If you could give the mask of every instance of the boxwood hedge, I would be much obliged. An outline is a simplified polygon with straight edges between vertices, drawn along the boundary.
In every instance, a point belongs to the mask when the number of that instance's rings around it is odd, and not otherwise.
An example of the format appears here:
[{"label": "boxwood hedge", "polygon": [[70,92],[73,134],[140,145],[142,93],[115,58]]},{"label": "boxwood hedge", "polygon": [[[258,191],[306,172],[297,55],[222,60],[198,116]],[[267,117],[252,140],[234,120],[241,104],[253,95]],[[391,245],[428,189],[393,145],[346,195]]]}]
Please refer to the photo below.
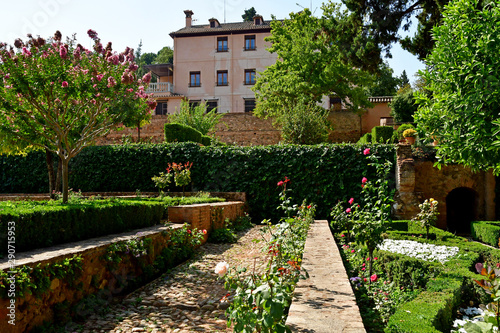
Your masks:
[{"label": "boxwood hedge", "polygon": [[[201,147],[193,143],[172,143],[174,144],[124,145],[98,146],[86,148],[70,162],[70,185],[74,190],[89,191],[155,191],[151,177],[165,170],[168,162],[193,162],[192,173],[192,190],[215,191],[227,192],[232,191],[246,192],[252,216],[258,220],[265,218],[273,218],[276,222],[276,208],[279,204],[278,197],[280,190],[276,183],[286,176],[291,179],[291,195],[298,205],[303,198],[318,205],[318,218],[328,218],[331,207],[339,200],[345,200],[359,192],[362,177],[375,177],[375,168],[370,166],[362,151],[367,147],[362,145],[334,144],[310,146],[284,145],[246,147],[222,146]],[[0,169],[4,181],[0,185],[0,192],[6,193],[17,192],[40,193],[48,190],[43,152],[34,152],[25,157],[0,156]],[[393,145],[370,145],[371,153],[375,153],[383,159],[395,160],[395,150]]]}]

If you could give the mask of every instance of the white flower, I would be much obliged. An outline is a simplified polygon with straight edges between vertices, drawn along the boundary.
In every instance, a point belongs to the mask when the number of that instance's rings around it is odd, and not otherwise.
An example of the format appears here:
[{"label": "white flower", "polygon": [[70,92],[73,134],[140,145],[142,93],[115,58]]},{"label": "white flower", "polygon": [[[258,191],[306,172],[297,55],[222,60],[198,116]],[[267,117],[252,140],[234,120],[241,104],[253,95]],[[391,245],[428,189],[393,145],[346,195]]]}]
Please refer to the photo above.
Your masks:
[{"label": "white flower", "polygon": [[449,258],[457,255],[459,251],[458,247],[437,246],[436,245],[407,240],[399,240],[385,239],[383,243],[379,247],[380,250],[402,254],[427,261],[438,261],[443,263],[449,260]]},{"label": "white flower", "polygon": [[229,264],[224,261],[218,263],[215,268],[215,273],[222,277],[226,274],[229,268]]}]

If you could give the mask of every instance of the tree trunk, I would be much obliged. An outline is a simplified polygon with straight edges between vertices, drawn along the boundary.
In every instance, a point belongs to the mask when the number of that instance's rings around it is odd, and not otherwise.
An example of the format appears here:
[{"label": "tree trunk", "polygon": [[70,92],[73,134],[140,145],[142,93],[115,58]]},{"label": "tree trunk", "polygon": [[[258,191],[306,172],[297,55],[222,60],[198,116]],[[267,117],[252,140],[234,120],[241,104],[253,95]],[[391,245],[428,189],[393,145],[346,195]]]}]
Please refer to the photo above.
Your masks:
[{"label": "tree trunk", "polygon": [[63,202],[65,205],[68,201],[69,191],[69,168],[68,170],[69,162],[69,158],[62,158],[60,159],[62,166],[62,176],[63,196]]},{"label": "tree trunk", "polygon": [[58,160],[57,173],[55,185],[55,188],[56,192],[62,192],[62,188],[61,184],[62,180],[62,161],[60,157]]},{"label": "tree trunk", "polygon": [[138,139],[137,141],[139,144],[140,140],[140,132],[141,128],[139,125],[137,128],[138,135]]},{"label": "tree trunk", "polygon": [[49,185],[49,194],[51,199],[55,199],[56,186],[56,180],[54,176],[54,172],[53,161],[52,153],[49,150],[45,149],[46,157],[46,163],[48,171]]}]

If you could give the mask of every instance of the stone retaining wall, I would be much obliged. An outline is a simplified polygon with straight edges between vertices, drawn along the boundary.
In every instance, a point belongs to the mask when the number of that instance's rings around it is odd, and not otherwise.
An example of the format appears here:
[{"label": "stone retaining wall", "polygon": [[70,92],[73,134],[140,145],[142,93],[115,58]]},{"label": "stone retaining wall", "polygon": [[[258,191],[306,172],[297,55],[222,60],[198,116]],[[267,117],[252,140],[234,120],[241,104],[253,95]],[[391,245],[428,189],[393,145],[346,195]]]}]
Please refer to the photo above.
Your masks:
[{"label": "stone retaining wall", "polygon": [[[6,310],[10,303],[10,299],[0,299],[0,332],[27,332],[47,321],[51,322],[57,320],[58,306],[71,307],[88,295],[97,293],[101,297],[111,300],[116,295],[121,293],[135,279],[144,274],[143,267],[149,267],[161,253],[170,238],[169,227],[160,225],[118,235],[113,235],[16,254],[16,266],[26,265],[33,267],[38,265],[42,267],[78,255],[83,258],[83,270],[72,286],[66,281],[55,278],[50,281],[50,288],[39,297],[27,294],[23,297],[17,297],[15,302],[16,310],[15,326],[9,325],[6,316]],[[217,221],[211,221],[212,216],[211,211],[222,210],[222,217],[235,218],[244,214],[244,202],[223,202],[184,206],[179,210],[184,213],[181,223],[190,222],[192,228],[211,230],[207,227],[219,225]],[[142,239],[147,237],[151,239],[152,243],[146,256],[141,257],[142,265],[135,258],[125,259],[116,266],[110,265],[109,261],[104,258],[110,245],[122,241],[126,241],[136,238]],[[6,272],[10,271],[9,262],[5,258],[0,260],[0,270]],[[199,211],[206,211],[202,219],[189,220],[192,217],[200,216]],[[182,228],[182,224],[173,224],[172,229]],[[208,233],[203,241],[207,241]]]},{"label": "stone retaining wall", "polygon": [[365,333],[363,322],[339,251],[326,220],[317,220],[311,226],[305,244],[302,267],[308,272],[309,278],[305,280],[300,280],[296,286],[286,324],[291,328],[292,332],[339,333]]}]

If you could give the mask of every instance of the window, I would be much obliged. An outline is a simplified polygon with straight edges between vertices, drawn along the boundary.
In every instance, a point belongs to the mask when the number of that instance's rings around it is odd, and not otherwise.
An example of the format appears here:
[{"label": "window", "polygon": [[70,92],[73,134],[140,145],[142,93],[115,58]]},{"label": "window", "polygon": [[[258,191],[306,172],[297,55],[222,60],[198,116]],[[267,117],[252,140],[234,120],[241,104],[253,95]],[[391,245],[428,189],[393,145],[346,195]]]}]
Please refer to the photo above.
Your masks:
[{"label": "window", "polygon": [[228,50],[228,38],[226,37],[218,37],[217,40],[217,52],[227,52]]},{"label": "window", "polygon": [[256,17],[254,21],[255,26],[256,25],[260,25],[261,23],[261,19],[258,17]]},{"label": "window", "polygon": [[255,77],[256,73],[255,69],[245,69],[245,79],[244,84],[247,85],[254,85],[255,83]]},{"label": "window", "polygon": [[201,85],[201,72],[197,71],[199,72],[190,72],[190,77],[189,86],[192,87],[200,87]]},{"label": "window", "polygon": [[244,99],[245,111],[246,112],[252,112],[255,108],[255,99],[253,98],[246,98],[248,99]]},{"label": "window", "polygon": [[213,28],[216,26],[216,22],[212,20],[210,22],[210,27]]},{"label": "window", "polygon": [[166,115],[168,113],[168,109],[167,106],[168,106],[167,102],[158,102],[155,110],[155,114],[158,115]]},{"label": "window", "polygon": [[342,108],[342,99],[339,97],[334,96],[330,96],[330,109],[337,111],[340,111]]},{"label": "window", "polygon": [[222,70],[224,71],[217,71],[217,86],[227,86],[228,84],[228,71],[226,70]]},{"label": "window", "polygon": [[245,36],[245,45],[244,50],[255,50],[256,48],[255,39],[255,35],[249,35]]},{"label": "window", "polygon": [[202,100],[189,100],[189,106],[190,108],[194,108],[200,105],[201,101]]},{"label": "window", "polygon": [[217,111],[216,109],[218,105],[218,101],[216,100],[207,100],[206,102],[207,112],[209,112],[215,109],[215,111]]}]

